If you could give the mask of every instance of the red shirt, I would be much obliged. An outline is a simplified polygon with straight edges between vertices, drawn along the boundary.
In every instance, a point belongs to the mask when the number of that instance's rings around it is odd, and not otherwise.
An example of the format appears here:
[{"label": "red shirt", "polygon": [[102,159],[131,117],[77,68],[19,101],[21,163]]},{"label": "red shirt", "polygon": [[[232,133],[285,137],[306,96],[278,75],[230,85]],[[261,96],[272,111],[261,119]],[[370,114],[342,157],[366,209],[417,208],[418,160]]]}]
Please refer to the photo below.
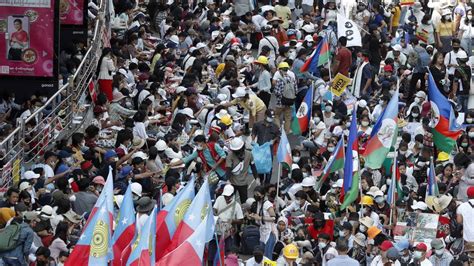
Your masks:
[{"label": "red shirt", "polygon": [[346,76],[347,77],[349,77],[349,70],[351,66],[352,62],[352,55],[351,51],[347,48],[346,47],[342,47],[340,48],[339,48],[335,58],[338,62],[339,60],[339,65],[337,69],[335,74],[340,73]]},{"label": "red shirt", "polygon": [[310,224],[308,227],[308,232],[314,240],[317,240],[320,233],[326,233],[330,236],[330,240],[332,241],[334,236],[334,221],[332,220],[326,220],[325,226],[320,230],[316,230],[313,226],[313,224]]}]

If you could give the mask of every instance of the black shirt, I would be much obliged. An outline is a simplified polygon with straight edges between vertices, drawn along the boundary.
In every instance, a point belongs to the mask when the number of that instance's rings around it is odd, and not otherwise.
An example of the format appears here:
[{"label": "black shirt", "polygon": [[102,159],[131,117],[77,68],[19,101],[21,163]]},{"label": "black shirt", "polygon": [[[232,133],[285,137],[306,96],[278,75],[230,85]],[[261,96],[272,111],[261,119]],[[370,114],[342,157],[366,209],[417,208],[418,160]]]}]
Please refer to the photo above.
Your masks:
[{"label": "black shirt", "polygon": [[443,86],[442,84],[442,80],[445,79],[446,73],[446,69],[444,66],[441,70],[439,69],[435,66],[431,66],[430,69],[430,71],[432,75],[434,80],[437,87],[444,96],[447,97],[449,93],[449,91],[445,91]]},{"label": "black shirt", "polygon": [[457,95],[469,95],[470,87],[471,74],[471,70],[469,66],[465,65],[466,66],[460,66],[456,67],[454,75],[454,82],[458,82],[458,88],[456,92]]},{"label": "black shirt", "polygon": [[253,127],[252,131],[252,135],[257,137],[257,142],[260,146],[261,145],[274,139],[280,136],[280,131],[278,127],[275,123],[271,122],[271,123],[264,121],[258,121]]}]

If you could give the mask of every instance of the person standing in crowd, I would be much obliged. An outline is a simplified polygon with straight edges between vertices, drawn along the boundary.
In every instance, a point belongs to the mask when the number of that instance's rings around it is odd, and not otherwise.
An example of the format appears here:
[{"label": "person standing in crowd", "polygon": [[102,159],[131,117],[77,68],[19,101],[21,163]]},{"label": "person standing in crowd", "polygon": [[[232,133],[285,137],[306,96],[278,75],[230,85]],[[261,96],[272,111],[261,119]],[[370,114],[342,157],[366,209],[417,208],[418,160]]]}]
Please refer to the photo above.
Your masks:
[{"label": "person standing in crowd", "polygon": [[286,133],[288,134],[290,131],[292,112],[292,106],[295,102],[296,96],[296,82],[293,72],[290,76],[289,67],[290,69],[288,62],[283,62],[278,65],[278,72],[275,73],[274,78],[275,86],[274,93],[276,97],[275,122],[279,127],[283,126]]},{"label": "person standing in crowd", "polygon": [[98,77],[100,90],[106,95],[108,100],[111,101],[113,100],[113,89],[112,84],[114,72],[116,71],[116,60],[110,48],[104,48],[101,56],[99,60],[97,74]]}]

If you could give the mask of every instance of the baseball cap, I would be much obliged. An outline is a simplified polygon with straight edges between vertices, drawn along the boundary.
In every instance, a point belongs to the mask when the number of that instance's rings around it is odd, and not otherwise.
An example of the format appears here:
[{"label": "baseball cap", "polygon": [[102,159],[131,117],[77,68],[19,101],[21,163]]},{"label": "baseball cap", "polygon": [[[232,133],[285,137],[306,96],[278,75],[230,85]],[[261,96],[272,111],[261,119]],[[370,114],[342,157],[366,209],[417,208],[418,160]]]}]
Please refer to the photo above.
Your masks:
[{"label": "baseball cap", "polygon": [[425,252],[427,251],[427,247],[426,244],[422,243],[418,243],[415,247],[416,250],[425,251]]},{"label": "baseball cap", "polygon": [[382,251],[386,251],[391,248],[393,247],[393,243],[391,241],[387,240],[386,240],[384,241],[383,241],[380,247],[380,248]]},{"label": "baseball cap", "polygon": [[231,196],[234,192],[234,188],[231,184],[227,184],[224,188],[222,195],[225,196]]}]

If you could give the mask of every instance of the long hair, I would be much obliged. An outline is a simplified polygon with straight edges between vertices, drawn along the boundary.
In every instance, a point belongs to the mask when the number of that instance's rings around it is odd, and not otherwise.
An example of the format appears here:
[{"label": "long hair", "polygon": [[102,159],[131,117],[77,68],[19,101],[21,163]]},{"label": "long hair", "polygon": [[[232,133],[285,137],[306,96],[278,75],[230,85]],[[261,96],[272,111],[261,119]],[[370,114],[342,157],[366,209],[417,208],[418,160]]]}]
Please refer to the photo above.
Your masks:
[{"label": "long hair", "polygon": [[96,73],[97,77],[99,74],[102,62],[104,57],[111,53],[112,53],[112,49],[107,47],[105,48],[103,48],[101,56],[98,62]]}]

